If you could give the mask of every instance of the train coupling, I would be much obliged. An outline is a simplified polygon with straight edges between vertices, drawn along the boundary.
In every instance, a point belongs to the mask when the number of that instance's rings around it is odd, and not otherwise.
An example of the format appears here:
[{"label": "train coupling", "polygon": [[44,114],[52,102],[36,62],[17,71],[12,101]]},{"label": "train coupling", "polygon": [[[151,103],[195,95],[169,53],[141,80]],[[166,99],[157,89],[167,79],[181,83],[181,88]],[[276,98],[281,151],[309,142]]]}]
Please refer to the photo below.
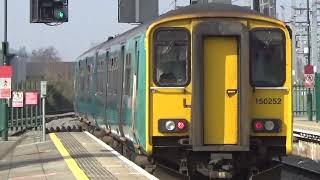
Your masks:
[{"label": "train coupling", "polygon": [[227,164],[223,164],[222,165],[223,161],[222,159],[221,161],[209,162],[208,169],[208,177],[211,179],[231,179],[232,177],[232,175],[231,170],[232,166]]}]

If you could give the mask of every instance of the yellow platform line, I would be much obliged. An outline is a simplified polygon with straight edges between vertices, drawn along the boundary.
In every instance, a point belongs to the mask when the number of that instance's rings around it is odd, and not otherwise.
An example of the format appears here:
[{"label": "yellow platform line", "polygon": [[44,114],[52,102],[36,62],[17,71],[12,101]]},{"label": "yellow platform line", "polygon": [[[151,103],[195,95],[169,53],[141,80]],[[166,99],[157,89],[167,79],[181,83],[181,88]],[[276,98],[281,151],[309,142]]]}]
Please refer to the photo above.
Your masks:
[{"label": "yellow platform line", "polygon": [[74,159],[72,158],[67,150],[63,145],[60,140],[54,133],[50,133],[49,135],[51,139],[60,153],[62,157],[63,157],[69,168],[73,174],[76,178],[78,180],[89,180],[89,179],[85,173],[83,171],[78,165]]}]

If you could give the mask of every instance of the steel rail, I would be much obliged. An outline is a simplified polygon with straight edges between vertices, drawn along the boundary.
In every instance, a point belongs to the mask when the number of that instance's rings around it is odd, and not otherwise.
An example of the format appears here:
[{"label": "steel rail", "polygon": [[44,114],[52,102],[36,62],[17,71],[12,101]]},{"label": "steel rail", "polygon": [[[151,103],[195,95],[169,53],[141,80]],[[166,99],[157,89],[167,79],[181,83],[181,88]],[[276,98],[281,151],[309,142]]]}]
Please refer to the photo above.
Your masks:
[{"label": "steel rail", "polygon": [[320,172],[305,168],[306,167],[303,167],[295,165],[285,162],[281,162],[283,165],[288,167],[294,169],[304,172],[305,172],[306,175],[310,175],[320,177]]},{"label": "steel rail", "polygon": [[320,133],[316,132],[309,131],[300,129],[293,129],[293,136],[300,139],[303,139],[315,142],[320,142]]}]

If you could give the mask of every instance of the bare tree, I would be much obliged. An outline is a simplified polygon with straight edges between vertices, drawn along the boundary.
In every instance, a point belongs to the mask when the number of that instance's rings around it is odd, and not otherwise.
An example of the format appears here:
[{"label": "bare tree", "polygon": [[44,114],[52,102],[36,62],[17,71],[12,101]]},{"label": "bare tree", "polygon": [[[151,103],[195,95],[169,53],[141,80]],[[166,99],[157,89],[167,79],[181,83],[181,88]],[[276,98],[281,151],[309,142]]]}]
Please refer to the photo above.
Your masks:
[{"label": "bare tree", "polygon": [[30,57],[30,61],[35,62],[44,62],[48,63],[57,62],[61,61],[61,59],[58,52],[53,46],[50,46],[46,48],[42,48],[35,50],[33,50]]},{"label": "bare tree", "polygon": [[29,57],[29,54],[25,46],[20,47],[18,50],[17,50],[15,54],[21,57],[25,58]]}]

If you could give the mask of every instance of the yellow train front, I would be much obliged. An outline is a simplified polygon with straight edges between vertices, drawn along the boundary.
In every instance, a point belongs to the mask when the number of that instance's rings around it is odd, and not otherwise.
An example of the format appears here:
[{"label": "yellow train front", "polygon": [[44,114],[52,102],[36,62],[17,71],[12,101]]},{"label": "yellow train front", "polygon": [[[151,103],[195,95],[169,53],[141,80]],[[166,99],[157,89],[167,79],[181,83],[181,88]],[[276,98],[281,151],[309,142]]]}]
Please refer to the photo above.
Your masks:
[{"label": "yellow train front", "polygon": [[292,128],[291,47],[291,33],[289,28],[282,22],[272,18],[263,16],[247,9],[234,6],[213,4],[205,6],[195,5],[170,12],[162,16],[148,26],[146,36],[146,55],[147,69],[146,73],[147,105],[146,115],[147,119],[147,143],[146,152],[152,155],[157,162],[174,165],[182,172],[192,175],[204,168],[210,167],[219,176],[229,176],[228,172],[232,173],[234,178],[244,178],[252,172],[268,168],[271,158],[290,154],[292,147]]}]

